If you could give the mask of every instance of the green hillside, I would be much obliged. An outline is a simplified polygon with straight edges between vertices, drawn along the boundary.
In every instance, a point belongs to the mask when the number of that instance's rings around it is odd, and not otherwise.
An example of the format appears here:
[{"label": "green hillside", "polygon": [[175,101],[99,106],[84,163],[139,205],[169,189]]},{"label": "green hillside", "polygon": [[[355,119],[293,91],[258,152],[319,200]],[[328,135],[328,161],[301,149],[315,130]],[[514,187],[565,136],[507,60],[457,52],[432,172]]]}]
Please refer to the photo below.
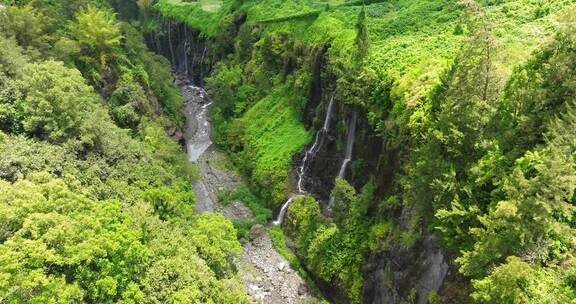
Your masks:
[{"label": "green hillside", "polygon": [[[332,303],[550,303],[576,303],[576,0],[120,0],[0,1],[0,303],[247,303],[264,300],[254,293],[286,292],[273,278],[245,272],[238,260],[258,246],[257,235],[270,235],[273,246],[290,264],[267,265],[275,271],[298,273],[306,280],[289,295],[301,302],[307,292]],[[201,179],[199,169],[185,156],[182,133],[198,113],[184,113],[183,97],[173,75],[185,84],[203,86],[210,96],[213,149],[225,155],[226,170],[239,172],[248,186],[229,193],[212,159],[200,164],[213,171],[207,179],[219,193],[216,212],[198,213],[192,184]],[[255,215],[232,222],[217,211],[243,202]],[[266,224],[272,209],[278,222]],[[255,288],[247,277],[260,280]]]}]

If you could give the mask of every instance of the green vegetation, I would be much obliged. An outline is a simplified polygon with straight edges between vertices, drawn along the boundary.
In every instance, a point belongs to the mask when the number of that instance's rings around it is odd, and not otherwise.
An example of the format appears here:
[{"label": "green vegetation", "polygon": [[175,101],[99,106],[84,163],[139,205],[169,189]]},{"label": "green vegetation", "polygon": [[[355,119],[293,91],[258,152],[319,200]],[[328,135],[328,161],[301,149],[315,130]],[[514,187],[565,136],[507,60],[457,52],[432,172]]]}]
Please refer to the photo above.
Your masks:
[{"label": "green vegetation", "polygon": [[263,57],[268,53],[279,49],[274,43],[289,44],[289,41],[282,41],[283,37],[275,37],[266,43],[260,54],[246,65],[260,65],[253,72],[241,74],[238,66],[229,67],[222,65],[218,66],[215,75],[207,79],[206,87],[212,93],[211,98],[215,101],[214,122],[217,133],[216,141],[220,144],[226,145],[232,153],[232,157],[243,174],[249,177],[256,190],[269,207],[274,207],[283,202],[288,189],[287,180],[291,167],[292,156],[299,151],[309,142],[311,135],[303,127],[300,121],[299,111],[304,105],[303,97],[293,93],[293,88],[304,84],[304,80],[291,77],[284,79],[262,68],[268,65],[274,66],[283,62],[265,62]]},{"label": "green vegetation", "polygon": [[158,0],[160,1],[155,1],[154,8],[160,12],[165,17],[171,17],[178,21],[186,24],[190,27],[202,31],[205,35],[214,36],[219,29],[220,20],[228,13],[235,4],[236,1],[225,1],[225,5],[222,0],[204,0],[194,1],[172,0]]},{"label": "green vegetation", "polygon": [[118,20],[110,7],[103,1],[51,1],[1,1],[0,9],[0,156],[0,303],[250,303],[234,265],[242,250],[234,226],[221,215],[209,213],[196,214],[190,183],[197,177],[197,169],[190,165],[180,146],[166,134],[165,129],[183,126],[182,98],[173,81],[167,60],[148,51],[138,30]]},{"label": "green vegetation", "polygon": [[297,197],[290,206],[285,225],[286,232],[293,240],[297,253],[303,258],[308,269],[326,283],[337,281],[339,289],[346,291],[347,302],[359,303],[363,281],[361,271],[364,259],[362,254],[367,251],[370,245],[377,241],[373,237],[378,235],[369,231],[371,223],[366,221],[368,203],[373,199],[375,187],[373,183],[366,184],[360,195],[347,183],[339,178],[333,191],[334,203],[334,217],[332,221],[321,215],[319,203],[309,196]]},{"label": "green vegetation", "polygon": [[[381,280],[407,304],[424,295],[432,303],[571,303],[576,296],[576,203],[575,80],[576,2],[572,0],[400,0],[378,1],[312,0],[256,0],[22,1],[1,1],[0,11],[0,193],[0,302],[248,303],[234,264],[241,249],[236,237],[246,237],[251,224],[265,224],[289,194],[294,157],[313,139],[329,95],[336,92],[337,150],[342,147],[344,120],[353,110],[360,115],[351,177],[337,180],[332,193],[334,208],[329,216],[321,212],[320,204],[311,196],[298,196],[289,208],[284,227],[269,230],[275,247],[305,279],[336,289],[340,301],[360,304],[368,270],[366,257],[374,253],[392,256],[415,253],[431,234],[460,275],[449,277],[451,287],[420,296],[417,283],[420,260],[400,278],[387,268]],[[232,224],[216,213],[196,214],[190,183],[198,174],[165,130],[184,126],[181,97],[173,82],[168,60],[148,51],[141,33],[164,35],[164,30],[182,22],[209,42],[214,67],[205,84],[214,102],[213,117],[215,140],[249,182],[249,187],[221,195],[222,204],[241,199],[254,212],[255,220]],[[317,111],[315,120],[308,122],[311,99]],[[112,6],[129,22],[119,22]],[[323,97],[313,96],[321,85]]]}]

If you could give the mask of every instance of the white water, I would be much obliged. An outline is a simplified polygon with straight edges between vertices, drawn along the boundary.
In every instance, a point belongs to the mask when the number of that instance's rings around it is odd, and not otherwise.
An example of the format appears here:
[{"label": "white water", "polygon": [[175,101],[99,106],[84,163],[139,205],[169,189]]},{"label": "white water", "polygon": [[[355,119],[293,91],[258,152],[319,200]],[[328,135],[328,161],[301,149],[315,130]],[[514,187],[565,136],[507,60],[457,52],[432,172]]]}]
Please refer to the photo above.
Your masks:
[{"label": "white water", "polygon": [[286,213],[289,206],[292,202],[294,198],[295,197],[290,197],[284,204],[281,209],[277,219],[272,223],[275,225],[281,225],[285,216]]},{"label": "white water", "polygon": [[324,140],[325,136],[327,136],[330,121],[332,113],[335,97],[334,93],[330,100],[328,105],[324,123],[322,129],[316,133],[315,140],[313,144],[310,149],[306,151],[301,165],[299,169],[298,176],[298,191],[301,193],[306,193],[303,187],[303,183],[308,165],[309,160],[313,158],[316,155],[317,151],[321,146]]},{"label": "white water", "polygon": [[184,56],[185,74],[187,78],[189,74],[188,61],[188,45],[189,43],[187,31],[187,27],[185,25],[184,30],[184,34],[185,38],[184,45]]},{"label": "white water", "polygon": [[200,64],[200,79],[201,87],[204,87],[204,63],[205,55],[207,50],[206,41],[204,47],[202,54]]},{"label": "white water", "polygon": [[353,149],[355,138],[357,118],[357,114],[358,113],[354,112],[351,119],[350,118],[350,123],[348,127],[348,131],[346,141],[346,145],[345,149],[344,160],[339,171],[338,177],[344,178],[348,164],[349,164],[352,158]]},{"label": "white water", "polygon": [[[195,129],[195,131],[191,137],[187,142],[188,153],[190,162],[197,162],[199,158],[212,144],[210,136],[211,127],[209,121],[209,114],[211,102],[203,105],[193,104],[190,101],[186,106],[186,111],[189,112],[188,115],[194,115],[194,120],[189,120],[196,123],[198,125],[188,127],[189,129]],[[191,86],[187,86],[191,93],[201,96],[200,100],[208,100],[207,94],[202,88]]]},{"label": "white water", "polygon": [[[316,133],[315,139],[313,145],[306,151],[301,164],[298,171],[298,181],[297,185],[299,194],[305,194],[306,192],[304,188],[303,183],[306,173],[308,166],[309,161],[314,158],[316,154],[322,145],[326,136],[328,135],[328,129],[330,124],[330,120],[332,116],[333,108],[335,100],[335,94],[333,94],[330,100],[328,105],[324,122],[323,128]],[[289,206],[292,202],[295,196],[291,196],[283,205],[277,218],[273,223],[276,225],[281,225],[286,213]]]},{"label": "white water", "polygon": [[[344,154],[344,159],[339,170],[338,177],[343,178],[345,177],[346,171],[347,168],[352,159],[353,149],[355,138],[357,118],[357,113],[353,111],[353,114],[349,122],[346,138],[346,144]],[[331,195],[328,205],[328,210],[331,211],[334,203],[334,199]]]}]

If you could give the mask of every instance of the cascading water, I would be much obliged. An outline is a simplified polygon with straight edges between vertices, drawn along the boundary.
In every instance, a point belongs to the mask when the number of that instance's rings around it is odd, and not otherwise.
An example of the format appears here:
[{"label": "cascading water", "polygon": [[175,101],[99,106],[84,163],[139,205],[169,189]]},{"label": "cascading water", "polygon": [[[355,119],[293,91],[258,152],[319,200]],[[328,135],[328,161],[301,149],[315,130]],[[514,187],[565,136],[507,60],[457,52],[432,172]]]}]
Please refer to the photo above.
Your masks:
[{"label": "cascading water", "polygon": [[199,87],[204,87],[205,84],[204,77],[210,73],[212,67],[212,63],[215,59],[214,54],[209,48],[209,38],[203,37],[200,32],[190,28],[185,25],[170,18],[161,19],[162,29],[156,33],[151,33],[146,35],[146,42],[150,48],[155,48],[158,54],[163,55],[171,62],[174,73],[182,76],[186,76],[188,81]]},{"label": "cascading water", "polygon": [[329,102],[323,127],[320,131],[317,132],[314,142],[310,149],[306,151],[301,165],[298,172],[298,190],[301,194],[306,192],[303,188],[303,182],[306,172],[308,168],[308,164],[310,159],[314,158],[319,149],[323,144],[325,139],[328,134],[328,130],[335,98],[334,93]]},{"label": "cascading water", "polygon": [[348,165],[352,158],[352,155],[355,138],[357,118],[357,114],[358,113],[354,112],[351,118],[349,123],[345,150],[344,159],[338,174],[339,178],[344,178],[346,171]]},{"label": "cascading water", "polygon": [[[196,121],[197,125],[189,125],[188,130],[196,130],[188,132],[193,135],[187,143],[189,158],[191,162],[197,162],[199,158],[212,144],[210,136],[211,127],[209,121],[209,115],[211,102],[200,105],[189,103],[185,104],[187,113],[195,117],[189,124]],[[186,88],[188,94],[198,96],[196,99],[189,98],[192,100],[210,100],[205,90],[199,87],[190,86]]]},{"label": "cascading water", "polygon": [[187,30],[187,26],[184,26],[184,34],[185,38],[184,45],[184,58],[185,74],[188,78],[189,73],[188,64],[188,50],[189,40]]},{"label": "cascading water", "polygon": [[170,60],[172,64],[173,67],[175,67],[176,61],[174,49],[172,39],[172,22],[170,19],[168,22],[168,40],[170,55]]},{"label": "cascading water", "polygon": [[[358,112],[354,111],[348,125],[346,139],[346,143],[344,154],[344,159],[339,170],[338,177],[344,178],[346,173],[347,168],[352,159],[352,156],[355,138],[357,119],[357,113]],[[331,211],[334,203],[333,197],[331,195],[328,206],[328,210]]]},{"label": "cascading water", "polygon": [[201,58],[200,63],[200,86],[203,87],[204,87],[204,61],[207,48],[206,44],[205,43]]},{"label": "cascading water", "polygon": [[[333,94],[330,99],[328,105],[324,122],[322,129],[317,132],[315,138],[313,145],[305,152],[302,162],[298,172],[298,194],[306,194],[303,183],[309,163],[309,161],[315,157],[318,151],[322,146],[328,134],[331,119],[335,100],[335,94]],[[291,196],[283,205],[277,218],[273,223],[276,225],[281,225],[286,213],[289,206],[292,202],[295,196]]]},{"label": "cascading water", "polygon": [[292,202],[294,198],[294,196],[292,196],[285,202],[281,209],[279,214],[277,218],[278,219],[273,222],[274,225],[281,225],[285,216],[286,213],[289,206]]}]

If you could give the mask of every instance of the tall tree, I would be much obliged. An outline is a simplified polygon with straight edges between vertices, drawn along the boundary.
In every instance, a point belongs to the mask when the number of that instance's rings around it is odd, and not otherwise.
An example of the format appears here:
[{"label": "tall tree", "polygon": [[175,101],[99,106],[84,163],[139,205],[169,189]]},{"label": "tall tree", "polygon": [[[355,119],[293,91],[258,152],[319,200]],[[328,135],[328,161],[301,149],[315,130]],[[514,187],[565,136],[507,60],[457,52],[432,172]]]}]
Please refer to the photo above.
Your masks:
[{"label": "tall tree", "polygon": [[358,15],[356,25],[355,25],[357,33],[356,40],[358,56],[358,60],[362,61],[368,53],[369,48],[370,44],[369,39],[369,34],[367,25],[366,14],[366,10],[364,5]]}]

